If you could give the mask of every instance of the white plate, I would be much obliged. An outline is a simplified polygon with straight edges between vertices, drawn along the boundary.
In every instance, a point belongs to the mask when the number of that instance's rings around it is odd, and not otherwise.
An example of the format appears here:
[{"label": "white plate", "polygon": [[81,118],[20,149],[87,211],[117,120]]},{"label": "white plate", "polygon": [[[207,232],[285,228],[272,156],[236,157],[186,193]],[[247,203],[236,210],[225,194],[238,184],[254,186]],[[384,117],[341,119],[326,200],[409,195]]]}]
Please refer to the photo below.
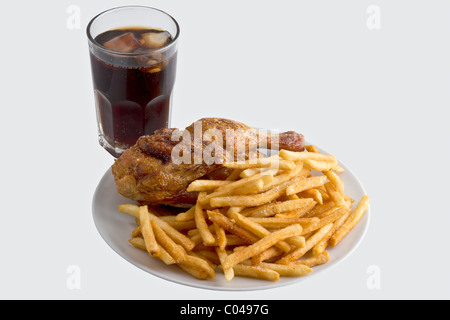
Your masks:
[{"label": "white plate", "polygon": [[[95,224],[99,232],[108,245],[117,253],[132,264],[153,275],[176,283],[199,288],[218,290],[233,290],[238,291],[267,289],[305,281],[316,275],[320,274],[341,262],[355,250],[363,238],[368,228],[370,216],[370,207],[357,226],[335,247],[329,247],[330,260],[326,264],[314,267],[312,272],[308,275],[300,278],[281,277],[279,281],[274,282],[241,277],[236,277],[227,283],[222,273],[217,272],[215,280],[199,280],[182,271],[179,267],[172,265],[168,266],[158,259],[150,257],[147,253],[134,247],[128,242],[132,231],[136,226],[134,218],[117,211],[117,205],[134,202],[123,197],[117,192],[113,175],[110,168],[102,178],[94,194],[92,210]],[[346,187],[346,194],[355,199],[355,205],[366,192],[358,179],[345,164],[339,163],[346,171],[340,175]]]}]

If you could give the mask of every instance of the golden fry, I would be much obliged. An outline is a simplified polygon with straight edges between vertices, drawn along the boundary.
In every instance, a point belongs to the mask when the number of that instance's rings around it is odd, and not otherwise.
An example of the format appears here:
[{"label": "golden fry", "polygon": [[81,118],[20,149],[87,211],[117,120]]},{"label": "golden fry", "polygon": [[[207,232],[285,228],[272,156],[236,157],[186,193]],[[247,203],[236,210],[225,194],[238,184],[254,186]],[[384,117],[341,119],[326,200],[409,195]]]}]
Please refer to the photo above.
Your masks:
[{"label": "golden fry", "polygon": [[315,217],[311,218],[278,218],[274,217],[262,218],[255,218],[251,217],[247,219],[257,223],[266,228],[283,228],[290,225],[297,224],[301,225],[302,226],[306,226],[310,224],[315,224],[317,223],[321,220]]},{"label": "golden fry", "polygon": [[200,279],[214,279],[215,277],[215,273],[213,268],[209,265],[207,261],[201,258],[192,255],[186,254],[184,260],[180,262],[179,261],[179,266],[187,269],[190,270],[191,274],[196,274],[196,277]]},{"label": "golden fry", "polygon": [[180,213],[175,217],[175,221],[179,221],[181,222],[194,220],[195,206],[193,206],[188,210],[184,212]]},{"label": "golden fry", "polygon": [[165,249],[176,262],[176,263],[180,263],[186,260],[186,254],[184,250],[181,246],[177,244],[166,234],[155,220],[152,220],[151,223],[156,239],[161,246]]},{"label": "golden fry", "polygon": [[[164,262],[167,265],[175,264],[176,263],[174,259],[170,256],[166,250],[160,246],[159,249],[160,252],[158,258]],[[133,246],[144,251],[148,251],[143,238],[137,237],[135,238],[131,238],[129,241]]]},{"label": "golden fry", "polygon": [[132,216],[136,218],[139,218],[139,206],[132,204],[123,204],[118,206],[118,211]]},{"label": "golden fry", "polygon": [[233,222],[227,217],[220,213],[213,211],[207,210],[207,213],[210,220],[214,222],[225,230],[237,236],[242,239],[248,244],[252,243],[258,240],[258,237],[257,237],[248,231],[244,229],[239,226],[234,222]]},{"label": "golden fry", "polygon": [[245,260],[250,258],[255,255],[267,249],[272,246],[278,242],[290,237],[301,235],[300,234],[302,230],[301,225],[295,224],[274,232],[261,239],[254,243],[236,252],[234,252],[226,258],[223,264],[224,268],[228,268],[232,267]]},{"label": "golden fry", "polygon": [[258,266],[252,266],[248,265],[238,264],[233,267],[234,275],[238,276],[254,278],[263,280],[274,281],[278,281],[280,276],[279,273],[273,270],[266,268],[265,268]]},{"label": "golden fry", "polygon": [[259,158],[245,161],[241,162],[225,163],[224,166],[228,168],[239,169],[243,170],[247,169],[256,168],[276,168],[282,170],[292,170],[295,168],[295,164],[293,161],[289,161],[282,159],[270,157],[268,158]]},{"label": "golden fry", "polygon": [[333,226],[332,228],[323,239],[312,248],[312,254],[315,256],[320,254],[324,252],[328,245],[329,240],[334,233],[335,233],[337,229],[339,229],[351,213],[350,210],[345,210],[343,215],[335,221],[333,222]]},{"label": "golden fry", "polygon": [[329,242],[331,246],[336,246],[356,225],[363,216],[367,210],[369,206],[369,197],[365,194],[361,199],[354,211],[351,213],[347,219],[338,230],[334,233]]},{"label": "golden fry", "polygon": [[238,180],[224,186],[217,188],[214,192],[209,194],[202,199],[198,200],[197,202],[203,205],[208,204],[212,198],[224,196],[228,194],[232,194],[233,190],[239,187],[246,185],[250,181],[259,179],[267,175],[269,175],[273,176],[277,171],[276,169],[268,169],[268,170],[252,176],[247,178]]},{"label": "golden fry", "polygon": [[177,230],[168,223],[158,217],[152,213],[152,209],[148,208],[150,214],[149,216],[151,220],[156,222],[168,236],[172,239],[177,243],[181,245],[187,250],[189,251],[193,249],[195,245],[191,240],[182,233]]},{"label": "golden fry", "polygon": [[[227,257],[228,256],[226,250],[219,247],[216,247],[215,249],[222,265]],[[231,280],[234,276],[234,272],[233,268],[223,268],[224,276],[225,274],[225,279],[227,282]]]},{"label": "golden fry", "polygon": [[139,211],[140,213],[139,218],[140,216],[141,226],[141,232],[143,236],[145,244],[149,254],[153,256],[158,256],[160,251],[159,250],[159,246],[156,240],[151,224],[150,215],[148,211],[148,207],[146,206],[141,206]]},{"label": "golden fry", "polygon": [[240,177],[240,173],[241,175],[242,170],[236,169],[226,178],[226,181],[235,181],[239,179]]},{"label": "golden fry", "polygon": [[[254,234],[260,238],[262,238],[270,234],[270,231],[269,231],[259,224],[252,221],[239,213],[233,212],[230,216],[230,218],[234,219],[237,224],[243,228]],[[288,252],[290,249],[290,245],[283,241],[281,241],[274,245],[276,246],[285,252]]]},{"label": "golden fry", "polygon": [[191,183],[190,184],[186,190],[186,191],[190,192],[193,191],[204,192],[211,191],[217,189],[217,188],[228,184],[232,182],[231,181],[217,180],[196,180]]},{"label": "golden fry", "polygon": [[345,190],[345,186],[343,182],[340,178],[334,171],[330,170],[325,170],[327,171],[323,171],[323,173],[328,179],[334,187],[336,191],[342,195],[344,195]]},{"label": "golden fry", "polygon": [[327,214],[322,217],[316,224],[311,224],[307,226],[303,229],[302,235],[305,235],[316,230],[321,228],[330,223],[333,223],[340,218],[345,215],[348,214],[348,208],[344,207],[339,208],[335,207],[326,212]]},{"label": "golden fry", "polygon": [[286,193],[287,195],[296,194],[303,191],[318,187],[319,186],[324,185],[328,177],[324,176],[315,176],[317,177],[312,177],[303,179],[295,180],[295,182],[288,187],[287,186]]},{"label": "golden fry", "polygon": [[316,244],[329,232],[333,225],[334,224],[330,223],[320,229],[313,235],[308,239],[307,239],[304,247],[295,250],[277,261],[276,263],[283,264],[287,264],[303,256],[307,252]]},{"label": "golden fry", "polygon": [[[204,215],[203,209],[201,204],[197,203],[196,206],[195,213],[194,211],[195,222],[198,229],[201,237],[206,245],[210,245],[214,244],[215,240],[215,238],[210,231]],[[206,196],[206,193],[202,192],[199,195],[199,199],[200,199],[205,196]]]},{"label": "golden fry", "polygon": [[266,261],[278,258],[284,254],[285,253],[287,253],[285,251],[275,246],[273,246],[256,255],[251,258],[251,265],[258,265],[264,261]]},{"label": "golden fry", "polygon": [[332,200],[335,202],[336,206],[341,207],[345,206],[346,205],[345,200],[342,194],[337,191],[334,186],[331,182],[327,182],[325,185],[325,187]]},{"label": "golden fry", "polygon": [[279,155],[281,157],[287,160],[298,161],[313,160],[318,161],[322,161],[338,163],[335,157],[331,155],[327,155],[319,153],[307,152],[296,152],[285,150],[280,150]]},{"label": "golden fry", "polygon": [[224,229],[217,224],[218,223],[213,222],[213,224],[215,231],[216,236],[219,248],[224,251],[227,244],[227,238]]},{"label": "golden fry", "polygon": [[[236,195],[243,195],[250,194],[258,192],[263,188],[265,183],[263,179],[261,178],[259,179],[250,181],[248,184],[239,187],[233,190],[231,194]],[[267,177],[266,181],[272,181],[274,177],[270,175],[264,177]]]},{"label": "golden fry", "polygon": [[274,200],[284,193],[284,189],[276,189],[274,188],[264,193],[253,195],[224,196],[210,199],[210,203],[213,208],[221,207],[238,206],[256,206],[264,204]]},{"label": "golden fry", "polygon": [[305,148],[308,152],[319,153],[320,153],[317,147],[318,146],[312,145],[306,145]]},{"label": "golden fry", "polygon": [[322,193],[317,189],[313,188],[313,189],[306,190],[299,193],[298,196],[300,198],[310,198],[314,200],[317,203],[321,205],[323,204],[323,200]]},{"label": "golden fry", "polygon": [[268,204],[245,210],[242,214],[249,217],[263,217],[272,216],[276,214],[296,210],[310,210],[312,206],[316,204],[314,200],[310,198],[304,199],[290,200],[284,201],[280,201],[273,203]]},{"label": "golden fry", "polygon": [[272,263],[268,263],[262,262],[260,266],[273,270],[280,274],[280,276],[285,277],[301,277],[306,275],[313,271],[312,270],[311,268],[303,264],[289,264],[285,265]]},{"label": "golden fry", "polygon": [[329,260],[329,253],[326,251],[324,251],[318,255],[309,257],[309,258],[297,260],[290,263],[291,264],[302,264],[307,266],[311,268],[315,266],[327,263]]}]

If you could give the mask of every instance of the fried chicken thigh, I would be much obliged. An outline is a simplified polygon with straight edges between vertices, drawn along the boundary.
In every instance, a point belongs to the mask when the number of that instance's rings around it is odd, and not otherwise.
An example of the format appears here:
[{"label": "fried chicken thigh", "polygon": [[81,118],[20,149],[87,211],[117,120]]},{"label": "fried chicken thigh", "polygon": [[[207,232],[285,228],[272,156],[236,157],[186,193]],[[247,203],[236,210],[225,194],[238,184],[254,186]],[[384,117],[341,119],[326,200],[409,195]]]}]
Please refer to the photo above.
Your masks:
[{"label": "fried chicken thigh", "polygon": [[[125,151],[113,164],[112,169],[118,192],[122,195],[137,202],[142,205],[166,205],[188,207],[195,203],[198,193],[185,191],[190,183],[197,179],[225,179],[231,173],[230,169],[224,167],[223,163],[228,161],[243,160],[262,155],[250,152],[253,146],[264,149],[284,149],[292,151],[304,151],[304,136],[292,131],[274,135],[254,130],[244,124],[231,120],[215,118],[205,118],[197,121],[182,131],[174,128],[158,130],[154,134],[140,137],[135,145]],[[210,159],[202,158],[205,153],[211,155]]]}]

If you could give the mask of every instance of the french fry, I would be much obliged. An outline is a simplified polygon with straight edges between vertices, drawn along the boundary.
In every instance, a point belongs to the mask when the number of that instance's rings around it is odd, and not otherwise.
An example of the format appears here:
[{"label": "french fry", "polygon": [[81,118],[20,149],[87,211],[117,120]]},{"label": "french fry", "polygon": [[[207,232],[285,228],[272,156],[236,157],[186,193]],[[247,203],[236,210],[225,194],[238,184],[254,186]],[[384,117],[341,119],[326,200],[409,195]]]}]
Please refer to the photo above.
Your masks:
[{"label": "french fry", "polygon": [[183,246],[186,250],[190,251],[196,245],[190,239],[180,232],[174,228],[168,223],[158,217],[154,214],[152,213],[152,209],[148,208],[150,214],[149,216],[151,220],[156,222],[167,234],[167,235],[177,243]]},{"label": "french fry", "polygon": [[292,195],[279,197],[281,198],[278,200],[284,201],[295,200],[299,200],[300,198],[295,194]]},{"label": "french fry", "polygon": [[[259,224],[254,222],[238,213],[234,212],[230,215],[230,218],[234,219],[238,225],[242,227],[255,235],[260,238],[262,238],[270,234],[270,231],[269,231]],[[274,245],[285,252],[288,252],[290,249],[290,245],[283,241],[281,241],[277,243]]]},{"label": "french fry", "polygon": [[242,171],[241,170],[239,177],[242,178],[247,178],[259,173],[266,169],[264,168],[248,168],[250,169],[246,169]]},{"label": "french fry", "polygon": [[180,266],[190,270],[190,272],[196,274],[196,277],[200,279],[214,279],[215,277],[215,273],[213,268],[209,265],[207,261],[198,257],[192,255],[186,254],[184,260],[180,262],[178,262]]},{"label": "french fry", "polygon": [[147,248],[146,248],[144,239],[140,237],[135,237],[130,239],[129,238],[129,243],[133,245],[135,247],[146,252],[147,252]]},{"label": "french fry", "polygon": [[303,191],[318,187],[319,186],[324,185],[328,177],[324,176],[315,176],[317,177],[313,177],[302,179],[294,180],[294,183],[287,187],[286,192],[287,195],[296,194]]},{"label": "french fry", "polygon": [[[228,256],[226,250],[219,247],[216,247],[215,249],[222,265],[223,265],[223,263],[227,257]],[[225,279],[227,282],[231,280],[234,276],[234,272],[233,268],[223,268],[224,276],[225,274]]]},{"label": "french fry", "polygon": [[282,170],[293,170],[295,167],[295,163],[292,161],[271,157],[267,158],[260,158],[239,162],[225,163],[224,166],[228,168],[239,169],[243,170],[247,169],[256,168],[276,168]]},{"label": "french fry", "polygon": [[333,223],[345,215],[348,214],[348,209],[345,207],[335,207],[331,209],[330,209],[324,217],[319,220],[316,224],[311,224],[307,226],[303,229],[302,235],[305,235],[316,230],[321,228],[330,223]]},{"label": "french fry", "polygon": [[320,153],[317,147],[318,146],[312,145],[306,145],[305,148],[308,152],[319,153]]},{"label": "french fry", "polygon": [[[264,186],[264,180],[262,179],[256,179],[258,180],[253,180],[251,181],[247,184],[239,187],[234,190],[233,190],[232,194],[243,195],[255,193],[261,191]],[[273,176],[265,176],[269,179],[266,180],[273,180]]]},{"label": "french fry", "polygon": [[369,206],[369,197],[366,195],[364,195],[359,202],[357,206],[353,212],[349,216],[339,229],[337,229],[330,239],[329,244],[334,247],[352,230],[363,216],[367,210]]},{"label": "french fry", "polygon": [[295,250],[277,261],[276,262],[276,263],[283,264],[287,264],[301,257],[307,252],[315,245],[329,232],[333,225],[331,222],[320,229],[315,233],[308,239],[307,239],[304,247]]},{"label": "french fry", "polygon": [[134,229],[131,234],[131,237],[134,238],[138,237],[142,235],[141,231],[141,227],[140,225]]},{"label": "french fry", "polygon": [[306,275],[313,271],[311,268],[303,264],[289,264],[285,265],[272,263],[261,262],[260,266],[273,270],[280,274],[280,276],[285,277],[301,277]]},{"label": "french fry", "polygon": [[174,229],[178,231],[183,231],[190,230],[196,227],[195,221],[194,220],[184,221],[178,221],[174,220],[176,221],[168,221],[167,223]]},{"label": "french fry", "polygon": [[323,171],[323,173],[328,179],[334,187],[335,190],[342,195],[344,195],[345,191],[345,186],[343,182],[340,178],[334,171],[330,170],[325,170],[327,171]]},{"label": "french fry", "polygon": [[300,209],[310,210],[312,205],[313,206],[316,204],[314,200],[310,198],[305,198],[307,199],[302,199],[282,201],[277,202],[268,204],[245,210],[242,214],[249,217],[263,217],[272,216],[281,213],[295,210]]},{"label": "french fry", "polygon": [[308,258],[304,259],[297,260],[290,263],[291,264],[302,264],[307,266],[311,268],[315,266],[327,263],[329,260],[329,255],[328,251],[324,251],[318,255],[312,256]]},{"label": "french fry", "polygon": [[[237,246],[249,244],[249,240],[245,240],[233,234],[226,234],[226,242],[227,246]],[[200,235],[201,234],[196,234],[198,235],[195,235],[190,238],[195,244],[195,250],[203,245],[203,240]],[[219,246],[219,242],[217,239],[213,244],[208,247],[215,247]]]},{"label": "french fry", "polygon": [[347,219],[351,212],[350,210],[346,210],[344,215],[337,219],[337,220],[333,222],[333,226],[331,229],[323,239],[312,248],[312,253],[315,257],[316,256],[324,252],[328,245],[328,242],[331,237],[336,231],[336,230],[340,228],[345,221]]},{"label": "french fry", "polygon": [[230,216],[236,213],[240,213],[245,207],[229,207],[228,211],[227,212],[227,216]]},{"label": "french fry", "polygon": [[337,163],[324,161],[320,161],[307,159],[308,160],[304,160],[304,164],[311,169],[322,172],[329,170],[335,169],[337,171],[341,172],[341,170]]},{"label": "french fry", "polygon": [[195,204],[194,206],[187,210],[187,211],[180,213],[175,217],[175,221],[179,221],[181,222],[194,220],[195,208]]},{"label": "french fry", "polygon": [[118,210],[119,212],[127,214],[139,219],[139,206],[132,204],[123,204],[118,206]]},{"label": "french fry", "polygon": [[226,178],[226,181],[235,181],[239,179],[241,174],[242,170],[236,169]]},{"label": "french fry", "polygon": [[[203,260],[214,270],[217,266],[218,264],[213,262],[213,260],[216,260],[217,255],[215,252],[204,250],[197,250],[195,251],[191,251],[187,253],[189,257],[190,256],[191,256],[199,258]],[[210,258],[213,257],[213,259]]]},{"label": "french fry", "polygon": [[[202,205],[197,202],[194,214],[195,222],[198,229],[201,237],[206,245],[210,245],[214,244],[215,240],[215,238],[210,231],[205,218]],[[205,196],[206,196],[206,192],[201,192],[198,198],[201,199]]]},{"label": "french fry", "polygon": [[311,217],[317,217],[321,215],[323,213],[337,206],[335,204],[332,200],[324,202],[322,205],[317,205],[302,217],[308,218]]},{"label": "french fry", "polygon": [[139,216],[141,223],[141,230],[148,253],[153,256],[159,256],[160,251],[159,246],[156,240],[150,221],[150,215],[148,211],[148,206],[141,206],[139,210]]},{"label": "french fry", "polygon": [[191,182],[186,190],[186,191],[191,192],[196,192],[194,191],[203,192],[212,191],[220,187],[231,183],[231,181],[217,180],[196,180],[192,182]]},{"label": "french fry", "polygon": [[196,248],[192,251],[189,252],[190,255],[195,255],[198,257],[205,259],[210,265],[214,270],[218,265],[220,265],[221,264],[218,256],[215,250],[217,246],[213,247],[210,246],[206,247],[200,247]]},{"label": "french fry", "polygon": [[342,194],[337,191],[334,186],[331,182],[327,182],[326,184],[325,182],[325,187],[332,200],[335,202],[336,206],[341,207],[345,206],[346,205],[345,200]]},{"label": "french fry", "polygon": [[200,280],[204,280],[208,279],[208,275],[204,270],[200,270],[198,269],[194,266],[186,264],[179,263],[177,266],[184,271],[194,277]]},{"label": "french fry", "polygon": [[207,213],[210,220],[214,222],[225,230],[231,233],[244,240],[248,244],[258,241],[258,237],[257,237],[248,231],[244,229],[239,226],[234,222],[233,222],[227,217],[222,214],[217,212],[218,211],[213,211],[207,210]]},{"label": "french fry", "polygon": [[284,149],[279,151],[279,156],[287,160],[296,161],[314,160],[317,161],[332,162],[337,163],[337,161],[335,157],[331,155],[327,155],[319,153],[307,152],[296,152],[285,150]]},{"label": "french fry", "polygon": [[218,246],[221,250],[225,250],[225,248],[227,244],[227,238],[224,229],[218,225],[219,224],[213,222],[213,225],[214,227],[217,240]]},{"label": "french fry", "polygon": [[[233,267],[234,275],[237,276],[247,277],[271,281],[278,281],[280,277],[279,273],[273,270],[267,268],[263,268],[259,266],[254,266],[239,264],[234,266]],[[223,267],[218,267],[223,270]]]},{"label": "french fry", "polygon": [[208,204],[212,198],[223,196],[228,194],[232,194],[233,190],[237,188],[245,185],[249,182],[253,180],[256,180],[263,177],[267,175],[272,175],[272,176],[279,170],[273,169],[268,169],[268,170],[252,176],[247,178],[238,180],[224,186],[218,188],[213,192],[209,194],[202,199],[197,201],[197,203],[199,203],[203,205]]},{"label": "french fry", "polygon": [[258,265],[264,261],[271,260],[275,258],[279,258],[281,256],[285,253],[287,253],[285,251],[275,246],[273,246],[256,255],[251,258],[251,265]]},{"label": "french fry", "polygon": [[157,242],[165,249],[176,262],[176,263],[180,263],[186,260],[186,254],[183,248],[179,245],[174,242],[163,230],[155,220],[151,220],[151,225],[153,229]]},{"label": "french fry", "polygon": [[[164,262],[167,265],[176,264],[175,260],[171,257],[165,249],[161,247],[159,247],[159,254],[158,258]],[[144,251],[148,251],[143,238],[137,237],[133,238],[132,237],[129,241],[133,246]]]},{"label": "french fry", "polygon": [[278,242],[290,237],[301,235],[300,234],[302,230],[301,225],[295,224],[274,232],[268,235],[254,243],[236,252],[234,252],[226,258],[223,264],[224,268],[228,268],[232,267],[245,260],[250,258],[255,255],[265,250],[274,245]]},{"label": "french fry", "polygon": [[[291,180],[294,179],[298,180],[302,179],[306,177],[310,174],[310,170],[306,167],[300,162],[296,162],[296,168],[290,171],[281,173],[281,174],[274,176],[273,181],[270,183],[265,185],[261,192],[263,192],[276,188],[285,190],[290,184],[292,184]],[[285,195],[283,192],[281,195]]]},{"label": "french fry", "polygon": [[283,188],[274,188],[270,190],[263,193],[258,194],[254,195],[247,195],[225,196],[210,199],[210,203],[213,208],[221,207],[240,206],[256,206],[264,204],[274,200],[286,192]]},{"label": "french fry", "polygon": [[302,226],[309,226],[309,224],[315,224],[317,223],[321,220],[315,217],[311,218],[278,218],[274,217],[262,218],[257,218],[249,217],[248,219],[254,222],[255,223],[257,223],[266,228],[282,228],[286,227],[290,225],[298,224]]},{"label": "french fry", "polygon": [[316,203],[321,204],[319,205],[323,204],[323,200],[322,193],[317,189],[313,188],[313,189],[306,190],[301,192],[297,195],[299,198],[309,198],[313,199]]},{"label": "french fry", "polygon": [[316,204],[316,202],[311,198],[307,198],[308,201],[306,201],[304,206],[298,208],[287,212],[276,214],[275,217],[301,218],[302,217],[313,208]]}]

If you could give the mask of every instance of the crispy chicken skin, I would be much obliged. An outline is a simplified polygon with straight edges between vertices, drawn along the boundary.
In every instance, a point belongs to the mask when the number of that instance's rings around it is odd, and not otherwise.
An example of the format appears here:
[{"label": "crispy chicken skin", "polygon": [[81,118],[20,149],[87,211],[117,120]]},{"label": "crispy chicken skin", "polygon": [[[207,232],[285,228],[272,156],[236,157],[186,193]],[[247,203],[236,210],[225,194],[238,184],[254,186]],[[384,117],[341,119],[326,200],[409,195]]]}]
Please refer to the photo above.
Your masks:
[{"label": "crispy chicken skin", "polygon": [[[224,179],[232,172],[220,163],[214,162],[209,164],[204,161],[199,162],[194,160],[195,148],[215,150],[228,150],[227,147],[234,146],[240,141],[245,140],[246,150],[250,144],[255,143],[259,145],[263,142],[268,149],[285,149],[293,151],[304,151],[304,140],[303,135],[290,131],[275,136],[263,133],[257,135],[248,133],[253,130],[244,124],[231,120],[216,118],[204,118],[192,124],[183,131],[173,128],[158,130],[154,134],[140,137],[135,145],[126,150],[115,162],[112,167],[112,172],[114,176],[118,192],[125,197],[136,201],[140,204],[156,205],[163,204],[175,206],[189,206],[195,203],[198,193],[185,191],[189,184],[196,179]],[[172,150],[180,143],[184,143],[191,153],[190,163],[175,163],[172,158]],[[200,139],[209,130],[214,130],[222,134],[223,140],[221,144],[214,139]],[[235,133],[234,137],[227,139],[227,130],[231,130]],[[190,136],[191,140],[174,139],[174,134],[178,137]],[[223,162],[225,160],[226,152],[222,151]],[[201,126],[201,135],[195,130]],[[246,153],[244,158],[248,159],[250,154]],[[187,131],[190,135],[182,135]]]}]

